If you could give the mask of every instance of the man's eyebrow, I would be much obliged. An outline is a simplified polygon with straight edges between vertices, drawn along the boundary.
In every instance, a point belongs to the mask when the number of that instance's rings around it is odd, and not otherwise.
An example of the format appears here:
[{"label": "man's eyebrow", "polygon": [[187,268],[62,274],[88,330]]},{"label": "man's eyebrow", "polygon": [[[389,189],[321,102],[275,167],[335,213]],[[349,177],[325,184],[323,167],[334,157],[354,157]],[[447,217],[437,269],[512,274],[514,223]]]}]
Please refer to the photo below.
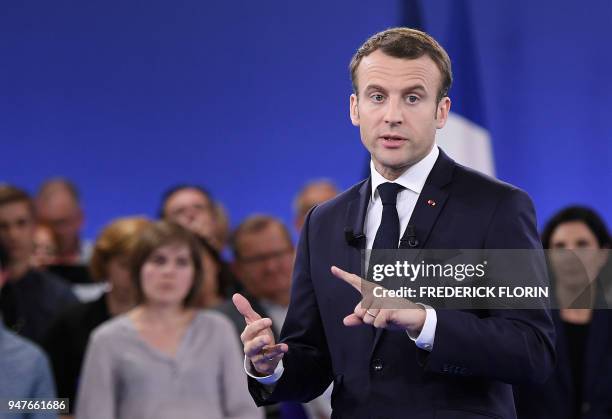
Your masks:
[{"label": "man's eyebrow", "polygon": [[[427,93],[427,89],[421,84],[414,84],[416,85],[405,87],[407,88],[401,89],[403,94],[415,92],[415,93],[419,93],[423,94]],[[387,90],[381,86],[380,85],[373,84],[371,85],[367,85],[364,91],[365,93],[374,91],[387,92]]]},{"label": "man's eyebrow", "polygon": [[416,92],[424,94],[427,93],[427,89],[421,84],[417,84],[417,85],[406,87],[408,88],[403,89],[403,93],[407,93]]},{"label": "man's eyebrow", "polygon": [[386,92],[386,89],[381,86],[374,84],[366,86],[366,87],[364,91],[365,92],[377,91]]}]

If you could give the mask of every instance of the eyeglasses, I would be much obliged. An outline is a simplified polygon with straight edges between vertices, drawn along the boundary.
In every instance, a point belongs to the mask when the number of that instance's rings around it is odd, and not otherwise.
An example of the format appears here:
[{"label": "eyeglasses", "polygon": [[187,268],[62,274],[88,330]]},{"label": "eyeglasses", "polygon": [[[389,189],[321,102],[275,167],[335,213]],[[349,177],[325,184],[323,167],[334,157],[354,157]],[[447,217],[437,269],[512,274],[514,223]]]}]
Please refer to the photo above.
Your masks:
[{"label": "eyeglasses", "polygon": [[289,247],[284,249],[273,252],[263,253],[263,254],[246,257],[241,257],[238,259],[239,263],[256,265],[257,264],[262,264],[267,261],[272,260],[277,260],[285,257],[293,253],[293,248]]}]

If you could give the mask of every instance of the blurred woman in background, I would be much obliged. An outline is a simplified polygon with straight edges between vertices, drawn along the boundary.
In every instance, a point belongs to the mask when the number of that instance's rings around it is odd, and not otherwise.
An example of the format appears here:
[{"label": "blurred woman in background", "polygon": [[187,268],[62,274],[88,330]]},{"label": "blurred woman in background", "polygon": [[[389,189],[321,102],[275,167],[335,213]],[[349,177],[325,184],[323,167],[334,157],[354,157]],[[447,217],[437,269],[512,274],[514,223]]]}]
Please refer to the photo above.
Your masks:
[{"label": "blurred woman in background", "polygon": [[130,270],[140,303],[132,310],[102,325],[93,332],[87,351],[77,404],[77,419],[99,419],[236,418],[261,418],[261,414],[248,393],[239,347],[230,322],[221,315],[193,308],[202,283],[202,263],[199,244],[194,236],[182,227],[163,221],[151,225],[142,232],[134,250]]},{"label": "blurred woman in background", "polygon": [[605,295],[609,282],[611,259],[609,255],[611,240],[606,226],[601,217],[591,209],[583,207],[568,207],[559,212],[546,224],[542,236],[543,247],[548,250],[552,284],[554,291],[551,313],[555,324],[556,336],[557,366],[551,377],[543,384],[539,385],[515,387],[518,419],[541,418],[571,419],[582,418],[612,418],[612,327],[611,310],[594,308],[606,308]]},{"label": "blurred woman in background", "polygon": [[151,223],[146,219],[138,217],[117,219],[106,227],[95,242],[90,267],[92,277],[98,281],[107,281],[108,291],[96,300],[72,307],[60,315],[51,328],[45,340],[44,346],[50,358],[55,378],[58,397],[70,399],[70,412],[73,413],[79,378],[88,340],[92,330],[112,317],[126,312],[136,306],[136,291],[130,277],[129,268],[129,257],[139,233]]}]

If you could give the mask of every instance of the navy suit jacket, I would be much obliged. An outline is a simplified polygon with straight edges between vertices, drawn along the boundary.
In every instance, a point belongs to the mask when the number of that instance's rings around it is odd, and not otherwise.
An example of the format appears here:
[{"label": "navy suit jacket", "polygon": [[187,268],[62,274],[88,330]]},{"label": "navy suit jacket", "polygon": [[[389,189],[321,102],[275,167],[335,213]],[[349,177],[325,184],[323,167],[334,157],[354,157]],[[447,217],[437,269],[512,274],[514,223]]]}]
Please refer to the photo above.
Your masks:
[{"label": "navy suit jacket", "polygon": [[[406,333],[374,329],[369,326],[349,327],[343,326],[343,318],[352,312],[362,297],[352,287],[330,273],[332,264],[352,273],[360,273],[361,249],[365,246],[363,227],[371,191],[369,178],[310,211],[299,241],[294,271],[290,307],[280,338],[290,349],[283,359],[284,373],[272,390],[249,378],[249,389],[259,405],[282,400],[306,401],[320,395],[333,380],[332,406],[334,418],[474,418],[483,417],[516,418],[511,384],[545,380],[554,365],[554,331],[549,312],[544,310],[504,310],[478,311],[438,310],[434,349],[430,352],[418,349]],[[537,234],[533,206],[527,194],[513,186],[496,181],[457,164],[441,151],[420,195],[409,223],[414,226],[419,248],[434,249],[523,249],[542,248]],[[544,283],[547,276],[543,257],[534,268]],[[347,230],[357,239],[348,241]],[[426,204],[428,200],[436,201],[436,206]]]}]

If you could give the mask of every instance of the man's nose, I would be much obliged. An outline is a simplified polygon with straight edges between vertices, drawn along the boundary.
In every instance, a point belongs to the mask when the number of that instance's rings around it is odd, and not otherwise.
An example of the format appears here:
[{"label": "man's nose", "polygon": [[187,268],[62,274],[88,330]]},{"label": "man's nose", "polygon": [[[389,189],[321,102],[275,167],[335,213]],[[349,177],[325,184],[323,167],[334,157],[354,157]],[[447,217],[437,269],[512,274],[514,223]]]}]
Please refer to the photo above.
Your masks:
[{"label": "man's nose", "polygon": [[402,124],[403,120],[400,101],[397,99],[389,99],[387,103],[386,111],[384,117],[385,123],[392,125],[397,125]]}]

